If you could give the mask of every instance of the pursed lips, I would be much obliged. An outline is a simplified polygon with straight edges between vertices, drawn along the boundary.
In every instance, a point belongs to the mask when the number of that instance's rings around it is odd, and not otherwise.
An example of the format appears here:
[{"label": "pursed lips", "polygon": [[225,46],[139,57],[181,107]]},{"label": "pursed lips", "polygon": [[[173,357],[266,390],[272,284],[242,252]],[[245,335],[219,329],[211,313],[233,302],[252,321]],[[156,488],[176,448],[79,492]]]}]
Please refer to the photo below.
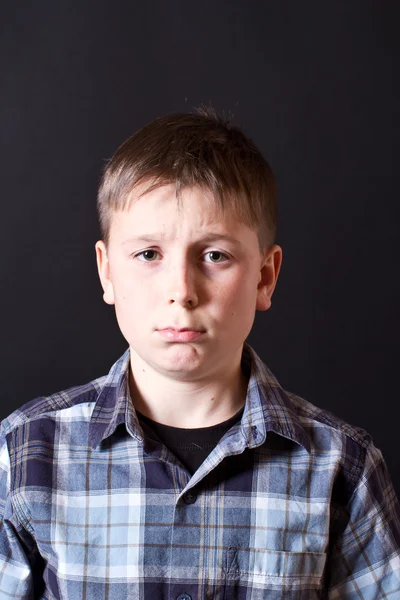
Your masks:
[{"label": "pursed lips", "polygon": [[186,331],[193,331],[202,332],[205,330],[204,329],[193,327],[186,327],[180,328],[173,326],[167,326],[157,329],[158,330],[171,330],[179,332]]},{"label": "pursed lips", "polygon": [[167,341],[174,342],[189,342],[194,341],[201,337],[205,331],[200,329],[190,328],[184,327],[186,328],[165,327],[167,328],[159,329],[157,330],[161,338]]}]

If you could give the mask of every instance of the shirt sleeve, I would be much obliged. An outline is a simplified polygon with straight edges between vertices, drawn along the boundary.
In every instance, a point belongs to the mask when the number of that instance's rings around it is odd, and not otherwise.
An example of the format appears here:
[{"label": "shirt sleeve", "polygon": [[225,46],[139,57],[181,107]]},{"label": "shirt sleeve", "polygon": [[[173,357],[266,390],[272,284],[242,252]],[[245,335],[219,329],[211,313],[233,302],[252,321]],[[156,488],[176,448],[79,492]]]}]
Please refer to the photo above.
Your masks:
[{"label": "shirt sleeve", "polygon": [[364,467],[348,506],[342,530],[332,550],[327,565],[327,577],[329,581],[328,600],[377,600],[391,598],[400,598],[400,507],[387,468],[380,451],[371,443],[367,449]]},{"label": "shirt sleeve", "polygon": [[10,463],[7,445],[3,431],[0,429],[0,599],[15,598],[22,600],[34,598],[34,588],[32,570],[32,561],[34,557],[34,546],[28,534],[21,524],[12,501],[10,493]]}]

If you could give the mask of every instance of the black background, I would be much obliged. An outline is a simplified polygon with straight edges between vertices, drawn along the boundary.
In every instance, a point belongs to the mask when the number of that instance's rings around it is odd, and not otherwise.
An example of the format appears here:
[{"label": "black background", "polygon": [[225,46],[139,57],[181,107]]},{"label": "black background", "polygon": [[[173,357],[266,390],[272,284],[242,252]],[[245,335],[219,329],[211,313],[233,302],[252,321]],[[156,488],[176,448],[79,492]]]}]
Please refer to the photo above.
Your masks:
[{"label": "black background", "polygon": [[258,314],[249,340],[286,388],[368,430],[385,455],[398,493],[400,489],[400,467],[398,455],[399,263],[399,45],[397,3],[385,1],[342,2],[170,1],[133,2],[45,0],[36,3],[3,1],[0,6],[0,79],[1,166],[0,309],[2,340],[0,347],[0,418],[35,396],[48,394],[104,374],[127,346],[118,330],[112,308],[103,303],[95,266],[94,244],[98,236],[95,202],[97,184],[103,163],[129,134],[157,116],[209,103],[233,117],[258,144],[275,171],[279,183],[280,223],[278,241],[284,249],[284,263],[271,311]]}]

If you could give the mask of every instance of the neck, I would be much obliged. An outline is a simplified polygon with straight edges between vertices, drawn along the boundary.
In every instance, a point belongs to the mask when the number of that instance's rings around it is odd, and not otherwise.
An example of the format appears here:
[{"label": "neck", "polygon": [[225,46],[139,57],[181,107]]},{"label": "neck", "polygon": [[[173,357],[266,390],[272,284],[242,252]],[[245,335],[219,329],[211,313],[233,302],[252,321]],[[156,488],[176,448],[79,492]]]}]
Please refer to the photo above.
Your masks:
[{"label": "neck", "polygon": [[213,373],[212,376],[199,378],[191,381],[184,381],[177,379],[172,379],[165,374],[149,368],[141,369],[141,361],[137,354],[131,351],[130,393],[135,407],[142,414],[161,424],[188,429],[212,426],[222,422],[232,417],[243,407],[246,397],[248,381],[240,366],[241,353],[234,365],[220,373]]}]

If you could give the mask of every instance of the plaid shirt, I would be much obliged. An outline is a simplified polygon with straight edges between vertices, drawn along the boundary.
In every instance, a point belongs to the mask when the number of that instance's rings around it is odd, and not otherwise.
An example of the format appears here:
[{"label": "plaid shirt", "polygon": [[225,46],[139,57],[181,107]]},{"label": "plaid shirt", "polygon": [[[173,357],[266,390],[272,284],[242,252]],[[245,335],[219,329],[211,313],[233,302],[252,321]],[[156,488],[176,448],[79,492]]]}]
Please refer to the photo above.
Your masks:
[{"label": "plaid shirt", "polygon": [[108,376],[85,385],[25,404],[2,423],[0,453],[0,599],[125,600],[235,600],[400,599],[400,533],[398,504],[382,457],[365,432],[345,424],[328,413],[283,390],[252,349],[245,344],[242,364],[251,373],[243,419],[229,430],[192,477],[163,445],[144,437],[128,393],[129,350],[113,366]]}]

